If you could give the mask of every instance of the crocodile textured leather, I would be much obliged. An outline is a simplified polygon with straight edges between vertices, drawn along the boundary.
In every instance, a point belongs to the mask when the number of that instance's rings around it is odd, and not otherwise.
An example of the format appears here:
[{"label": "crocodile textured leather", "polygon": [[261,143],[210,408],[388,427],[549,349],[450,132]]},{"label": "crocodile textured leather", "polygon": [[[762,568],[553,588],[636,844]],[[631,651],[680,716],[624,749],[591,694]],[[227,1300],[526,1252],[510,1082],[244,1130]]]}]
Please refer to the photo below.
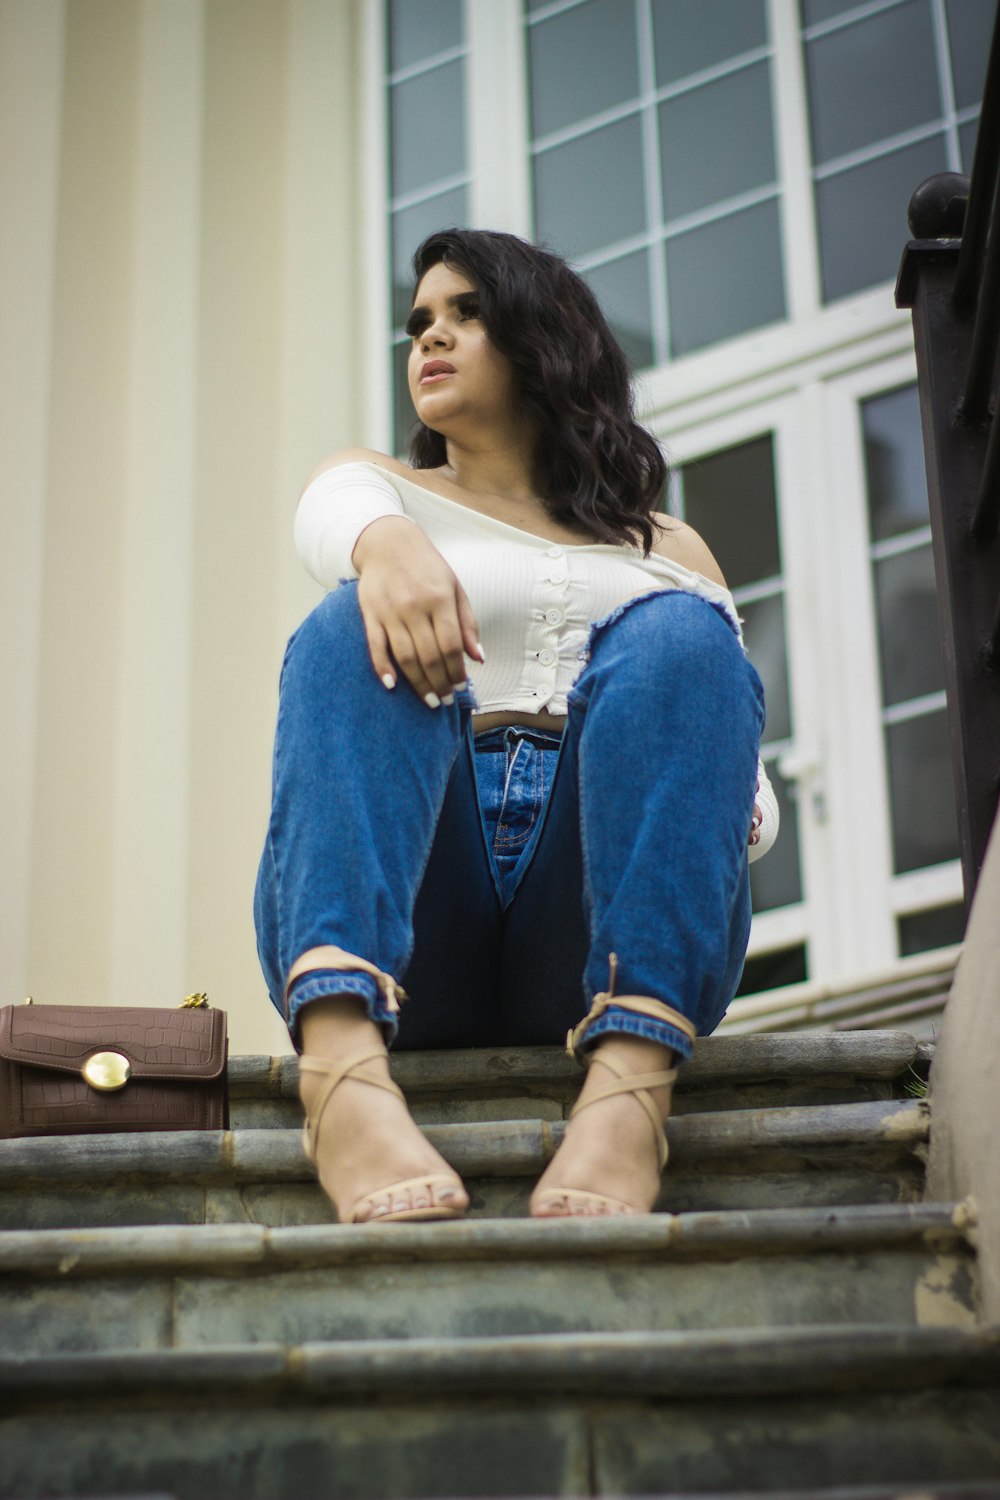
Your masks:
[{"label": "crocodile textured leather", "polygon": [[[226,1014],[222,1011],[203,1008],[171,1009],[33,1005],[0,1008],[0,1138],[42,1135],[163,1130],[220,1129],[228,1127]],[[110,1093],[93,1089],[80,1071],[92,1053],[109,1050],[125,1055],[133,1074],[124,1087]]]}]

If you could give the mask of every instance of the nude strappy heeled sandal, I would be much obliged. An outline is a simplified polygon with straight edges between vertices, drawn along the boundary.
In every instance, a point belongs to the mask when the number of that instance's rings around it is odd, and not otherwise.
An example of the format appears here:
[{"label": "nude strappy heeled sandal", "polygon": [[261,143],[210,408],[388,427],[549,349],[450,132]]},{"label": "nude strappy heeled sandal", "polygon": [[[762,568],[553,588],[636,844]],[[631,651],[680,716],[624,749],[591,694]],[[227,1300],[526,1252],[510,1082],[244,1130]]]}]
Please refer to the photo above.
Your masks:
[{"label": "nude strappy heeled sandal", "polygon": [[[617,954],[609,955],[609,989],[597,995],[586,1018],[567,1034],[567,1052],[587,1068],[595,1060],[615,1075],[615,1079],[584,1100],[577,1101],[569,1115],[570,1121],[583,1110],[620,1095],[632,1095],[646,1114],[654,1131],[659,1173],[663,1171],[668,1161],[669,1149],[662,1119],[649,1090],[673,1086],[678,1074],[678,1068],[634,1075],[604,1050],[599,1055],[582,1051],[586,1032],[611,1006],[650,1018],[667,1022],[695,1040],[697,1033],[691,1021],[669,1005],[645,996],[614,996],[617,967]],[[566,1216],[635,1214],[640,1211],[624,1201],[583,1189],[554,1188],[545,1192],[541,1201],[548,1208],[564,1209]],[[561,1217],[559,1213],[545,1213],[537,1217]]]},{"label": "nude strappy heeled sandal", "polygon": [[[392,1183],[356,1199],[343,1223],[391,1223],[461,1218],[467,1209],[435,1201],[435,1190],[444,1186],[455,1192],[455,1178],[449,1173],[433,1172]],[[405,1103],[403,1092],[395,1082],[366,1070],[364,1065],[386,1055],[385,1048],[379,1045],[335,1063],[325,1058],[302,1056],[299,1061],[299,1070],[324,1076],[325,1080],[303,1130],[303,1146],[307,1157],[314,1165],[316,1145],[324,1111],[336,1088],[347,1079],[365,1083],[391,1093]],[[425,1191],[429,1201],[425,1206],[394,1210],[383,1213],[363,1214],[365,1206],[382,1197],[388,1197],[391,1202],[397,1194],[418,1192]]]}]

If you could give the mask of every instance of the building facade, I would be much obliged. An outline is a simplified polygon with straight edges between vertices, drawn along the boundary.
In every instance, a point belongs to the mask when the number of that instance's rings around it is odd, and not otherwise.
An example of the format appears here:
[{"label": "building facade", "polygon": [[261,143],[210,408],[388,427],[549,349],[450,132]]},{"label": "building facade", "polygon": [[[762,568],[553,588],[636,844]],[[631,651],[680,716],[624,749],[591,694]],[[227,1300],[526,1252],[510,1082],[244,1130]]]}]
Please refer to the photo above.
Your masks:
[{"label": "building facade", "polygon": [[290,518],[301,481],[324,452],[353,442],[403,452],[411,416],[402,375],[409,255],[424,233],[454,222],[509,230],[551,244],[587,275],[636,367],[641,409],[673,464],[669,505],[705,534],[734,590],[769,701],[765,756],[782,803],[783,836],[753,872],[755,915],[745,992],[810,978],[836,982],[960,938],[961,890],[909,320],[892,303],[911,190],[937,170],[969,170],[994,0],[174,0],[0,0],[0,171],[18,220],[0,231],[3,318],[4,651],[13,698],[4,787],[13,856],[4,872],[6,998],[165,1003],[197,986],[228,1007],[241,1051],[280,1047],[255,966],[248,900],[266,819],[269,745],[282,641],[316,596],[291,555]]}]

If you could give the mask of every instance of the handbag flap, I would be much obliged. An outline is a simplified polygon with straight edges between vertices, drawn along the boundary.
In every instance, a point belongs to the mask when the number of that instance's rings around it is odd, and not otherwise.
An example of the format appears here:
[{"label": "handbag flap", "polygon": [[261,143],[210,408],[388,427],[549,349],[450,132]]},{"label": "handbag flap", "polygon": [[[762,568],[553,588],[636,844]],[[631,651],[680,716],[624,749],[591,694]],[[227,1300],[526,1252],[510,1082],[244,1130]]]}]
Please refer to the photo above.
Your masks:
[{"label": "handbag flap", "polygon": [[101,1007],[35,1004],[28,1006],[11,1006],[0,1009],[0,1058],[20,1064],[63,1072],[79,1073],[85,1060],[95,1052],[109,1050],[121,1053],[129,1060],[134,1078],[207,1079],[219,1077],[226,1065],[226,1014],[222,1010],[202,1008]]}]

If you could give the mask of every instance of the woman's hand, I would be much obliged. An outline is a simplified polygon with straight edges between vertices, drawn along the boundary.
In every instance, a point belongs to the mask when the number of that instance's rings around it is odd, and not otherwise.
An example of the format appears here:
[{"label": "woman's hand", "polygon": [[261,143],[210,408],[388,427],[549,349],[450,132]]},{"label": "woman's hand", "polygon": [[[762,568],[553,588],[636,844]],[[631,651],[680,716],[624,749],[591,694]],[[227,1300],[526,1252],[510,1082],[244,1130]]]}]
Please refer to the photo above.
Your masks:
[{"label": "woman's hand", "polygon": [[[762,812],[759,804],[755,801],[753,807],[751,829],[748,840],[748,845],[752,847],[757,845],[760,839],[760,830],[762,822]],[[758,793],[760,789],[760,784],[758,779],[757,789]]]},{"label": "woman's hand", "polygon": [[358,597],[374,669],[387,688],[396,686],[397,666],[411,686],[434,709],[467,681],[464,654],[484,661],[475,618],[463,587],[440,553],[413,522],[398,516],[385,516],[365,527],[354,549],[353,562],[359,573]]}]

